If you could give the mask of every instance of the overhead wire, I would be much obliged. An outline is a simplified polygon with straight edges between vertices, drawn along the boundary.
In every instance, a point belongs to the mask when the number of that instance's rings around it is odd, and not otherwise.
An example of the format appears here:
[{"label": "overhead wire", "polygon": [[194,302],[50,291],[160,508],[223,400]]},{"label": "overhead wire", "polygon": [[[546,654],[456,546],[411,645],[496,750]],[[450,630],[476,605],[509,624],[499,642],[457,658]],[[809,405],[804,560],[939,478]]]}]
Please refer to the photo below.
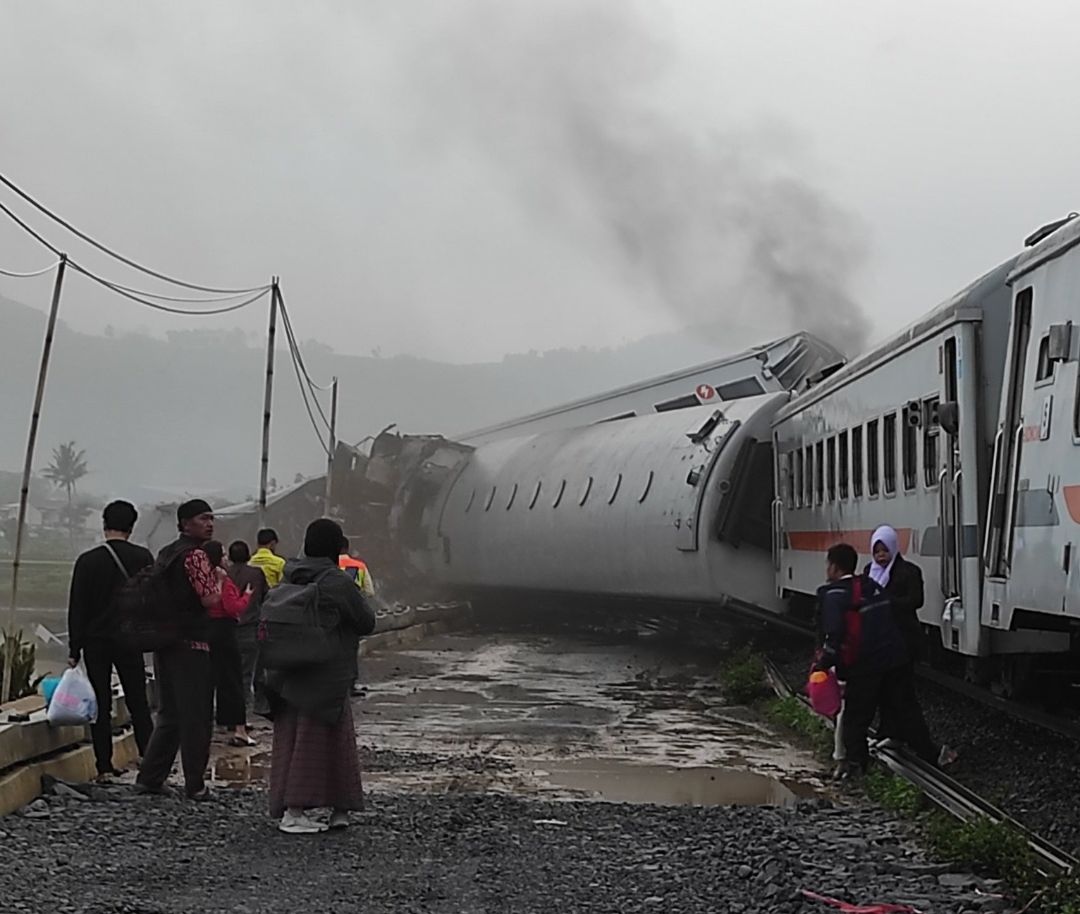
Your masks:
[{"label": "overhead wire", "polygon": [[100,251],[132,268],[163,281],[194,290],[218,294],[231,294],[242,295],[256,292],[261,287],[253,287],[238,289],[220,288],[191,283],[154,270],[115,251],[77,228],[24,191],[1,173],[0,182],[46,216]]},{"label": "overhead wire", "polygon": [[[283,320],[287,334],[295,345],[296,337],[291,324],[291,320],[285,307],[284,300],[280,295],[279,289],[279,299],[281,307]],[[310,386],[316,390],[325,392],[331,389],[332,384],[322,385],[316,384],[312,378],[301,360],[304,375]]]},{"label": "overhead wire", "polygon": [[303,370],[301,369],[302,358],[289,331],[285,316],[284,301],[278,288],[278,304],[283,316],[283,323],[286,327],[286,335],[290,357],[297,380],[303,402],[313,429],[324,452],[329,456],[330,450],[317,421],[315,413],[312,408],[308,397],[315,400],[316,406],[319,406],[315,393],[307,389]]},{"label": "overhead wire", "polygon": [[61,261],[58,260],[45,267],[36,271],[22,272],[12,271],[0,268],[0,275],[15,278],[28,278],[42,275],[56,268]]},{"label": "overhead wire", "polygon": [[279,286],[278,293],[279,304],[282,314],[282,320],[290,350],[294,357],[294,364],[303,376],[304,380],[297,379],[302,388],[306,380],[311,397],[328,433],[331,429],[331,424],[322,405],[319,400],[317,391],[327,391],[332,385],[321,386],[314,383],[307,369],[294,331]]}]

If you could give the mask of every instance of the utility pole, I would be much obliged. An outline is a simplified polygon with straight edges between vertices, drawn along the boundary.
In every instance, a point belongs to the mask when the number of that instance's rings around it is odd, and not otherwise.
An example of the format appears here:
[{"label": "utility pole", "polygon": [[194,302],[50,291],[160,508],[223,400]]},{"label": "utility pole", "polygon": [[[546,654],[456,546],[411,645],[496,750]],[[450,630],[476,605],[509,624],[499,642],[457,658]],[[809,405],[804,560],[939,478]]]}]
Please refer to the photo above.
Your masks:
[{"label": "utility pole", "polygon": [[258,523],[260,528],[264,527],[266,522],[267,487],[268,481],[270,430],[274,370],[276,324],[279,299],[279,276],[272,277],[265,380],[259,498],[258,511]]},{"label": "utility pole", "polygon": [[2,683],[0,687],[0,703],[7,701],[10,695],[15,655],[15,642],[14,638],[17,615],[18,581],[33,463],[40,417],[63,282],[67,263],[67,254],[61,253],[56,275],[40,364],[34,403],[26,449],[17,519],[16,538],[12,570],[10,609],[5,644],[5,659]]},{"label": "utility pole", "polygon": [[329,518],[332,507],[332,480],[335,454],[336,450],[336,424],[338,397],[338,378],[334,376],[331,386],[331,403],[328,456],[324,504],[324,516]]}]

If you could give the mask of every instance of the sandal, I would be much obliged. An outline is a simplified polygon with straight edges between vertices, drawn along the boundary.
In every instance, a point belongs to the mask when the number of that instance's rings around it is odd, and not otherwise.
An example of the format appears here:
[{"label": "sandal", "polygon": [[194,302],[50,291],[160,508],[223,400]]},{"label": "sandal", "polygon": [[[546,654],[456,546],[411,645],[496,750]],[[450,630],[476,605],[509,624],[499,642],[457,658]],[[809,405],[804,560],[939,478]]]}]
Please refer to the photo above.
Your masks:
[{"label": "sandal", "polygon": [[247,748],[253,747],[257,745],[257,741],[248,736],[233,735],[229,741],[229,745],[234,747]]}]

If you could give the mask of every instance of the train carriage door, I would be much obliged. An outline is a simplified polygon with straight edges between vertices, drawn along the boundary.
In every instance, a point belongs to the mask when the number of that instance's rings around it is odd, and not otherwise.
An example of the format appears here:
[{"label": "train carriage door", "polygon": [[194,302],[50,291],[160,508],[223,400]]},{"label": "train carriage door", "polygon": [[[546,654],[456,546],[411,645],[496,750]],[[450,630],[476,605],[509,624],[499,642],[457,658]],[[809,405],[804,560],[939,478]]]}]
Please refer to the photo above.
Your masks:
[{"label": "train carriage door", "polygon": [[1016,297],[1009,353],[1009,367],[1005,397],[1005,413],[994,443],[991,482],[991,492],[984,557],[988,575],[993,578],[1007,578],[1010,570],[1020,454],[1024,424],[1023,409],[1023,388],[1032,322],[1032,291],[1030,287],[1021,291]]},{"label": "train carriage door", "polygon": [[[944,339],[940,351],[940,402],[924,401],[922,411],[924,460],[936,460],[936,480],[928,464],[925,470],[927,484],[936,483],[938,503],[938,529],[929,531],[923,545],[923,555],[937,553],[940,564],[941,608],[940,629],[944,645],[952,650],[971,655],[980,653],[982,638],[979,598],[981,587],[981,573],[978,543],[979,383],[975,323],[964,321]],[[927,622],[938,621],[928,614],[924,618]],[[937,550],[929,548],[935,539]]]}]

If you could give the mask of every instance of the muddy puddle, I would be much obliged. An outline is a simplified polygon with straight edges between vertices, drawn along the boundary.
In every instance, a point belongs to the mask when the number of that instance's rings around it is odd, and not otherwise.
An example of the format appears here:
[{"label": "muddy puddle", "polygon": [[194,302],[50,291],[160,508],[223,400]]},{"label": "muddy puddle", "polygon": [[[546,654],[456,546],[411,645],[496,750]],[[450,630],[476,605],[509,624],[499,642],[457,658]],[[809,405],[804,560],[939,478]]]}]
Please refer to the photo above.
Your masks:
[{"label": "muddy puddle", "polygon": [[[366,788],[375,791],[483,791],[534,796],[673,805],[789,805],[820,788],[821,766],[807,753],[791,747],[746,709],[726,704],[716,682],[718,658],[643,641],[615,642],[580,635],[461,634],[436,636],[411,649],[382,651],[363,659],[361,677],[366,693],[353,704]],[[261,730],[257,749],[214,749],[213,781],[224,785],[265,783],[269,775],[271,733]]]}]

